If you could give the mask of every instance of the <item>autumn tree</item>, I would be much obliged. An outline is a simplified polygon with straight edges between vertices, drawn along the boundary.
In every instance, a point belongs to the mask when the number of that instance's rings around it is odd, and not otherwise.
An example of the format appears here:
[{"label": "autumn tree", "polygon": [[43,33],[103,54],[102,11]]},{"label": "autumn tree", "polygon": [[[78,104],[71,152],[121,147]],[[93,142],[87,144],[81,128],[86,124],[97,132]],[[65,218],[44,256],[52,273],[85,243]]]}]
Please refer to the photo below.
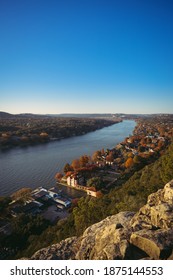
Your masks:
[{"label": "autumn tree", "polygon": [[131,168],[133,166],[134,162],[133,161],[133,157],[132,159],[131,157],[127,159],[125,163],[125,167],[127,168]]},{"label": "autumn tree", "polygon": [[111,162],[115,161],[114,160],[113,152],[110,152],[106,157],[106,161]]},{"label": "autumn tree", "polygon": [[80,160],[79,159],[75,159],[73,160],[71,165],[74,170],[76,170],[80,168]]},{"label": "autumn tree", "polygon": [[31,196],[32,189],[30,188],[22,188],[20,189],[14,193],[12,195],[12,199],[15,200],[20,200],[24,201],[28,200]]},{"label": "autumn tree", "polygon": [[141,145],[145,145],[146,143],[146,139],[143,137],[140,142]]},{"label": "autumn tree", "polygon": [[129,157],[127,158],[133,157],[133,153],[131,151],[129,152],[128,152],[127,156]]},{"label": "autumn tree", "polygon": [[72,166],[68,163],[66,163],[63,170],[65,174],[70,171],[74,171],[73,170]]},{"label": "autumn tree", "polygon": [[68,177],[72,175],[73,174],[75,173],[73,171],[69,171],[66,173],[66,177]]},{"label": "autumn tree", "polygon": [[82,167],[86,167],[89,162],[90,159],[89,158],[87,155],[84,155],[79,158],[80,166]]},{"label": "autumn tree", "polygon": [[101,151],[97,151],[95,152],[94,152],[92,156],[92,160],[95,162],[98,161],[99,157],[101,157]]},{"label": "autumn tree", "polygon": [[58,172],[57,174],[56,172],[55,178],[57,181],[61,181],[61,180],[63,176],[62,174]]}]

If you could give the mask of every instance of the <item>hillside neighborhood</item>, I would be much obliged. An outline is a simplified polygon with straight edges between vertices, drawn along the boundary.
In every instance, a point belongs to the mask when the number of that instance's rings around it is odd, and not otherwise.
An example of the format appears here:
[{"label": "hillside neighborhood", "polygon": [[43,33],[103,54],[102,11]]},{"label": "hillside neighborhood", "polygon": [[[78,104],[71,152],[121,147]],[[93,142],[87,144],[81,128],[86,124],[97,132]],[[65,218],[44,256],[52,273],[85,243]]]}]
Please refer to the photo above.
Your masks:
[{"label": "hillside neighborhood", "polygon": [[171,141],[173,134],[173,124],[171,118],[151,117],[153,118],[137,118],[137,124],[132,135],[128,137],[122,142],[117,145],[112,149],[101,150],[97,151],[90,157],[86,155],[81,156],[79,159],[74,159],[71,164],[67,163],[64,167],[64,173],[66,174],[57,173],[55,177],[57,181],[73,188],[82,190],[95,197],[100,197],[101,193],[105,193],[109,191],[111,187],[118,185],[120,180],[125,176],[132,175],[135,171],[152,162],[162,155],[162,154]]}]

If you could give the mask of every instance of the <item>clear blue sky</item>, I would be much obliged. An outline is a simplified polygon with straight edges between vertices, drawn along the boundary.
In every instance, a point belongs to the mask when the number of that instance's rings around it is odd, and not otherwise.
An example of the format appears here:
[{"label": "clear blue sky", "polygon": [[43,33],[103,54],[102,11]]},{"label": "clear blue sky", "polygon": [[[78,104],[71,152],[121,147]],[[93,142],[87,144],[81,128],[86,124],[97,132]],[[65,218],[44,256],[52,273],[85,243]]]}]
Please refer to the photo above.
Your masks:
[{"label": "clear blue sky", "polygon": [[77,0],[1,0],[0,7],[0,110],[12,113],[102,113],[173,113],[173,0]]}]

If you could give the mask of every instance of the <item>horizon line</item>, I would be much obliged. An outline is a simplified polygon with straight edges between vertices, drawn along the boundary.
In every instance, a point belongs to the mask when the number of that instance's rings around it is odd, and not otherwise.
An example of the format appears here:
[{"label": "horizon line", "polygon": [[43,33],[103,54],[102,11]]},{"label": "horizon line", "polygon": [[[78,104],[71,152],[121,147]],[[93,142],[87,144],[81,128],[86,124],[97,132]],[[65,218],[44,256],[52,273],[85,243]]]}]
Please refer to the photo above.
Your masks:
[{"label": "horizon line", "polygon": [[118,112],[114,113],[95,113],[97,112],[89,113],[85,113],[87,112],[81,113],[74,113],[70,112],[66,113],[32,113],[28,112],[18,113],[11,113],[4,111],[0,111],[0,113],[2,113],[14,115],[43,115],[47,116],[52,115],[172,115],[173,113],[165,113],[167,112],[161,113],[162,112],[158,113],[127,113],[123,112],[119,113]]}]

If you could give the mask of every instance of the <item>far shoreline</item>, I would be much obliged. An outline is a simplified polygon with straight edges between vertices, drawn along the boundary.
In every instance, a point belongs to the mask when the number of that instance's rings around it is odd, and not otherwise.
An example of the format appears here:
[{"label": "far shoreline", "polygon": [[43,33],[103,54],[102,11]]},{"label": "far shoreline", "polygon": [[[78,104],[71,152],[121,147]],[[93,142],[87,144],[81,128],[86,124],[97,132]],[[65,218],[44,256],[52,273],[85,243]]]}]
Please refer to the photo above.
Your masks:
[{"label": "far shoreline", "polygon": [[[30,142],[22,142],[22,136],[19,138],[15,136],[13,138],[15,137],[14,142],[11,143],[3,146],[0,142],[0,151],[3,152],[11,150],[15,148],[20,148],[24,149],[25,148],[32,147],[40,145],[48,144],[55,141],[60,141],[64,139],[67,139],[79,136],[85,135],[91,132],[95,132],[96,131],[119,123],[124,121],[122,119],[118,119],[114,120],[109,118],[110,119],[105,118],[101,118],[98,120],[109,121],[106,123],[101,124],[99,127],[93,129],[93,127],[84,131],[79,130],[74,132],[73,135],[62,135],[58,137],[51,137],[43,135],[39,138],[34,142],[28,141]],[[8,138],[8,131],[4,133],[1,132],[1,135],[6,134]],[[84,118],[87,120],[87,119],[90,120],[88,118]],[[40,134],[45,134],[43,133],[42,133]],[[24,137],[26,137],[25,134]]]}]

